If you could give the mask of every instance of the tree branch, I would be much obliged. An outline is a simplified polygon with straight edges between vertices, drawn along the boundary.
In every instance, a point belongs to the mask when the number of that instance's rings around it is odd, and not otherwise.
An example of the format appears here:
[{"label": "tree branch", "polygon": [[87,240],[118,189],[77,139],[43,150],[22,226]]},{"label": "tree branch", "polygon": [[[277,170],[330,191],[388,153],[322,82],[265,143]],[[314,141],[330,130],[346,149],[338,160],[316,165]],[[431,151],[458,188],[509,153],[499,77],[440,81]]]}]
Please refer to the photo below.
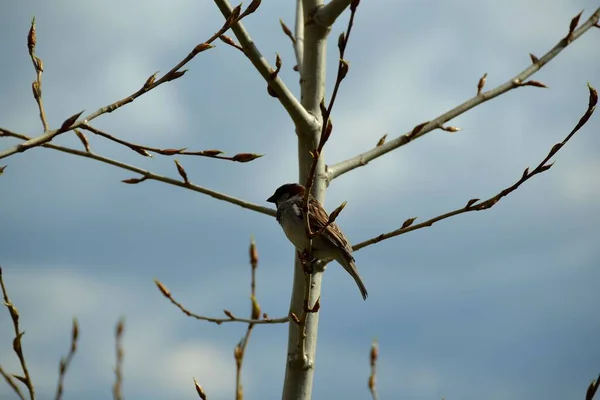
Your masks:
[{"label": "tree branch", "polygon": [[597,378],[593,380],[592,381],[588,387],[586,394],[585,400],[593,400],[594,397],[597,391],[600,386],[600,373]]},{"label": "tree branch", "polygon": [[376,389],[377,368],[376,370],[379,352],[378,344],[375,339],[372,343],[370,353],[370,361],[371,373],[368,380],[368,387],[371,394],[372,400],[378,400],[377,387]]},{"label": "tree branch", "polygon": [[79,329],[77,319],[73,319],[72,327],[71,342],[68,354],[67,354],[66,358],[61,358],[59,365],[59,374],[56,394],[55,396],[55,400],[61,400],[64,389],[64,380],[68,369],[74,356],[77,349],[77,345],[79,334]]},{"label": "tree branch", "polygon": [[113,386],[113,400],[123,400],[122,390],[123,374],[123,370],[124,350],[123,345],[124,323],[124,319],[121,319],[117,324],[115,331],[115,342],[116,364],[114,371],[115,375],[115,382]]},{"label": "tree branch", "polygon": [[223,310],[227,318],[221,318],[209,317],[196,314],[187,309],[187,308],[173,297],[171,291],[167,289],[165,285],[160,282],[159,280],[155,279],[154,282],[162,294],[174,305],[178,308],[186,315],[195,319],[215,323],[219,325],[223,323],[238,322],[256,325],[265,324],[272,324],[285,323],[289,322],[289,317],[273,318],[263,315],[262,319],[254,318],[246,319],[237,317],[228,310]]},{"label": "tree branch", "polygon": [[55,137],[67,131],[76,129],[90,122],[94,119],[106,113],[110,113],[123,106],[134,101],[137,98],[162,84],[182,77],[187,70],[179,71],[183,66],[193,59],[196,55],[213,47],[210,43],[214,42],[219,36],[229,29],[233,21],[231,20],[226,20],[223,26],[211,37],[206,42],[196,45],[188,55],[160,79],[156,80],[157,73],[150,76],[139,90],[129,96],[101,108],[85,117],[77,123],[77,120],[83,112],[76,114],[65,120],[59,129],[53,130],[49,130],[46,122],[41,101],[41,72],[43,68],[41,60],[35,56],[34,52],[36,39],[34,22],[32,22],[32,27],[28,35],[28,47],[37,72],[37,79],[34,83],[33,88],[33,94],[40,108],[40,113],[45,130],[45,133],[37,137],[29,139],[25,142],[1,152],[0,153],[0,159],[25,151],[29,149],[51,141]]},{"label": "tree branch", "polygon": [[326,26],[332,26],[337,19],[350,4],[353,0],[330,0],[330,2],[319,8],[315,14],[314,19],[320,24]]},{"label": "tree branch", "polygon": [[2,367],[0,365],[0,373],[3,377],[7,383],[13,390],[16,393],[20,400],[26,400],[25,396],[24,395],[10,374],[4,371]]},{"label": "tree branch", "polygon": [[491,90],[479,94],[458,106],[428,122],[417,126],[411,131],[392,140],[356,156],[328,167],[326,171],[328,182],[358,167],[365,165],[369,162],[422,136],[429,132],[442,127],[444,123],[485,102],[513,89],[524,86],[535,86],[537,85],[524,81],[536,72],[556,56],[572,42],[578,38],[597,23],[600,17],[600,8],[598,8],[582,26],[577,29],[569,30],[569,34],[562,39],[540,59],[532,59],[532,64],[509,81]]},{"label": "tree branch", "polygon": [[[19,312],[10,299],[4,283],[1,265],[0,268],[0,290],[2,293],[4,304],[8,310],[11,318],[15,336],[13,340],[13,350],[19,360],[23,374],[22,376],[14,374],[11,375],[26,386],[29,392],[30,400],[35,400],[36,397],[35,390],[27,365],[22,346],[22,340],[24,333],[20,328],[19,323]],[[2,374],[9,385],[15,390],[18,395],[22,398],[22,394],[12,380],[7,377],[3,371]]]},{"label": "tree branch", "polygon": [[[346,33],[341,35],[338,41],[340,56],[337,77],[329,106],[325,108],[325,77],[327,40],[331,27],[320,24],[314,20],[314,14],[323,4],[322,0],[303,0],[303,6],[306,38],[301,76],[301,94],[302,104],[309,113],[317,118],[318,126],[310,130],[297,126],[299,170],[299,182],[305,183],[305,195],[302,209],[308,224],[307,206],[308,196],[312,195],[319,202],[323,203],[327,184],[324,174],[324,159],[321,151],[332,130],[330,115],[341,82],[348,72],[348,64],[343,58],[358,0],[353,0],[353,10]],[[311,398],[318,327],[322,273],[305,270],[303,263],[312,261],[295,257],[294,281],[290,309],[290,314],[296,324],[289,324],[288,354],[282,399],[307,400]],[[310,229],[307,224],[306,233],[310,240]],[[306,253],[310,253],[310,241]],[[315,304],[311,309],[310,304]]]},{"label": "tree branch", "polygon": [[[236,363],[236,400],[244,400],[243,387],[241,374],[242,370],[242,366],[248,342],[255,324],[254,322],[249,322],[247,328],[246,333],[239,343],[236,346],[234,350],[234,356]],[[256,270],[258,266],[258,254],[254,240],[252,237],[249,251],[251,270],[251,317],[250,315],[251,320],[257,320],[260,318],[261,310],[256,295]]]},{"label": "tree branch", "polygon": [[303,0],[296,0],[296,9],[295,32],[295,38],[294,47],[297,65],[298,71],[302,78],[304,51],[304,21],[303,4]]},{"label": "tree branch", "polygon": [[[298,182],[306,182],[309,175],[313,161],[311,154],[319,143],[322,126],[322,116],[320,105],[325,96],[325,78],[327,39],[330,30],[311,21],[313,12],[323,4],[323,0],[302,0],[302,6],[304,26],[304,53],[302,64],[300,85],[302,106],[314,117],[316,123],[312,126],[295,125],[298,139]],[[302,327],[297,323],[289,323],[287,358],[282,400],[310,400],[312,391],[319,317],[319,312],[307,313]],[[290,315],[300,316],[304,312],[306,283],[302,261],[295,255],[294,275],[290,306]],[[324,158],[319,156],[312,193],[313,197],[323,204],[326,187],[324,176]],[[310,288],[311,302],[315,303],[320,296],[322,273],[311,276]]]},{"label": "tree branch", "polygon": [[[270,88],[274,91],[278,100],[286,110],[296,126],[307,128],[314,126],[317,122],[298,101],[284,83],[278,76],[273,74],[274,70],[269,64],[253,42],[249,34],[241,22],[238,20],[232,24],[231,28],[237,38],[245,53],[257,70],[265,80]],[[229,18],[233,10],[230,4],[227,0],[214,0],[217,6],[225,18]]]},{"label": "tree branch", "polygon": [[588,85],[589,91],[589,101],[588,108],[577,124],[562,142],[555,144],[544,159],[530,172],[528,167],[524,171],[521,178],[511,186],[503,190],[494,196],[482,202],[478,199],[470,199],[465,206],[430,219],[420,224],[412,225],[416,218],[408,218],[399,229],[380,235],[368,240],[359,243],[353,246],[353,250],[357,251],[363,248],[390,238],[398,236],[412,231],[431,226],[436,222],[461,214],[473,211],[480,211],[490,209],[500,201],[503,197],[507,196],[516,190],[524,183],[535,175],[543,173],[552,167],[553,163],[548,164],[549,160],[558,152],[589,119],[593,113],[598,100],[598,93],[594,88]]},{"label": "tree branch", "polygon": [[42,98],[42,76],[44,68],[43,66],[43,62],[35,53],[35,48],[37,40],[36,33],[35,16],[32,20],[27,39],[28,50],[36,75],[36,79],[32,84],[32,90],[34,98],[38,106],[40,119],[45,133],[49,130],[49,126],[47,120]]},{"label": "tree branch", "polygon": [[[232,156],[224,156],[222,150],[189,151],[185,148],[177,149],[163,149],[141,145],[126,141],[107,133],[88,124],[83,124],[82,128],[94,134],[105,138],[109,140],[127,147],[140,154],[147,157],[153,157],[149,152],[155,153],[166,156],[181,155],[198,156],[243,163],[252,161],[263,156],[264,155],[253,153],[239,153]],[[81,132],[77,131],[76,132],[81,139]],[[85,148],[89,152],[89,143]]]},{"label": "tree branch", "polygon": [[[275,210],[252,203],[215,191],[190,183],[186,183],[179,180],[156,174],[152,172],[115,160],[90,152],[82,151],[49,143],[45,143],[40,146],[46,148],[91,159],[115,166],[119,168],[137,173],[144,177],[134,182],[129,181],[125,183],[138,183],[144,180],[154,180],[192,190],[235,205],[274,217],[277,214]],[[22,140],[29,140],[30,138],[24,135],[13,132],[0,128],[0,136],[8,136],[18,138]]]}]

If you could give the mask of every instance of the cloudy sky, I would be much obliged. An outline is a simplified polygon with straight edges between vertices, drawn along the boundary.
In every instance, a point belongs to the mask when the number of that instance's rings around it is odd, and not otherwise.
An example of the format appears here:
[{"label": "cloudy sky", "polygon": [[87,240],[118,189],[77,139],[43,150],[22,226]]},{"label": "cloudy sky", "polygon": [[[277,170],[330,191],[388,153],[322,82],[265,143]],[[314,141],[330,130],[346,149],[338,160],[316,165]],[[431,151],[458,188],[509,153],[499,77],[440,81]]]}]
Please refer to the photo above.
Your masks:
[{"label": "cloudy sky", "polygon": [[[160,295],[151,280],[158,277],[190,310],[217,317],[226,308],[239,315],[248,314],[249,272],[247,249],[252,234],[259,248],[258,297],[264,311],[273,317],[287,314],[292,274],[292,249],[273,218],[193,192],[151,181],[131,186],[119,182],[136,175],[105,164],[45,149],[35,149],[1,161],[7,168],[0,178],[0,262],[11,297],[21,313],[25,352],[41,399],[54,396],[59,358],[68,351],[71,318],[79,318],[81,335],[79,349],[66,380],[65,399],[109,399],[114,367],[114,327],[119,317],[126,317],[124,395],[131,399],[195,399],[192,377],[196,377],[213,400],[233,398],[235,371],[232,349],[244,332],[244,325],[213,325],[186,318]],[[378,385],[381,398],[445,399],[582,399],[588,384],[599,371],[600,233],[600,121],[597,114],[557,156],[555,166],[488,211],[463,215],[356,252],[356,261],[371,295],[364,303],[348,274],[333,263],[325,274],[314,391],[314,398],[367,399],[369,343],[376,337],[380,345]],[[592,0],[361,2],[347,55],[351,68],[334,111],[335,130],[325,153],[329,165],[370,149],[384,133],[393,138],[465,101],[475,93],[478,78],[487,71],[487,89],[503,83],[530,64],[528,52],[541,56],[566,35],[570,19],[584,8],[583,22],[597,6]],[[332,182],[326,197],[327,209],[349,201],[338,222],[353,243],[398,228],[407,217],[425,219],[464,205],[469,198],[488,198],[517,180],[525,167],[536,165],[572,128],[588,105],[587,81],[600,89],[599,29],[589,30],[534,77],[551,89],[523,88],[510,92],[451,121],[463,129],[460,133],[434,132]],[[151,73],[168,70],[221,26],[223,19],[212,1],[125,0],[110,6],[102,2],[31,0],[5,3],[0,14],[0,126],[33,136],[43,132],[30,86],[35,75],[25,45],[31,17],[37,16],[38,54],[44,61],[43,94],[50,125],[55,128],[67,117],[83,109],[88,113],[136,91]],[[266,93],[264,81],[241,53],[217,42],[218,47],[193,59],[184,78],[164,85],[114,113],[98,118],[94,125],[122,138],[156,147],[265,153],[265,157],[248,164],[179,157],[193,183],[263,205],[276,187],[297,178],[294,128],[280,104]],[[287,325],[257,327],[249,345],[243,375],[247,399],[280,398],[286,355]],[[298,95],[292,48],[280,29],[278,17],[293,25],[293,1],[264,1],[259,11],[244,22],[264,57],[273,61],[277,51],[284,60],[283,80]],[[172,177],[178,175],[170,157],[149,159],[95,137],[89,137],[95,152]],[[16,372],[19,364],[11,348],[12,328],[6,309],[0,313],[0,366]],[[55,142],[81,148],[70,133]],[[7,385],[0,383],[0,398],[16,398]],[[329,66],[335,66],[337,47],[330,46]],[[333,29],[334,39],[343,28],[348,14]],[[0,150],[18,142],[1,138]]]}]

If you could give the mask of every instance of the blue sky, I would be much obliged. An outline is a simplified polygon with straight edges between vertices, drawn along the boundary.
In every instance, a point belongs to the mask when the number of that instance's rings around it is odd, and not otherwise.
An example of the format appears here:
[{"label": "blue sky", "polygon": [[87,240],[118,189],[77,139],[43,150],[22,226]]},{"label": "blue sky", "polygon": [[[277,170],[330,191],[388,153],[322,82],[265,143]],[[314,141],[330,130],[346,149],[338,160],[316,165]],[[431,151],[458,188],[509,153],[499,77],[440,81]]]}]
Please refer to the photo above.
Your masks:
[{"label": "blue sky", "polygon": [[[599,120],[597,114],[557,156],[554,168],[530,181],[491,210],[463,215],[356,252],[357,264],[370,295],[363,303],[352,280],[334,263],[325,274],[314,391],[314,398],[368,399],[369,349],[373,337],[380,342],[378,385],[381,398],[446,399],[580,398],[600,367],[598,304],[600,271],[600,203]],[[196,398],[191,379],[195,376],[213,399],[233,397],[235,373],[233,348],[244,332],[244,325],[211,325],[186,318],[160,295],[151,279],[158,278],[189,308],[200,314],[220,316],[225,308],[241,316],[249,312],[248,243],[253,234],[259,249],[258,297],[264,311],[275,317],[287,314],[292,274],[292,249],[274,219],[198,194],[152,181],[130,186],[119,182],[136,175],[110,166],[45,149],[35,149],[1,161],[8,166],[0,180],[0,262],[12,298],[21,313],[25,351],[41,399],[54,396],[58,361],[68,350],[71,318],[80,319],[80,347],[66,379],[65,399],[104,399],[110,397],[114,363],[114,327],[119,317],[126,317],[124,395],[131,399]],[[371,148],[384,133],[393,138],[471,98],[481,75],[488,72],[487,89],[501,84],[529,65],[529,52],[541,56],[567,33],[569,21],[584,8],[584,21],[598,4],[582,0],[463,2],[361,2],[347,54],[351,67],[333,114],[335,130],[326,148],[326,163],[333,164]],[[331,210],[345,200],[349,202],[338,221],[352,243],[398,228],[407,217],[426,219],[464,205],[470,197],[488,198],[517,180],[525,167],[536,165],[572,128],[587,107],[587,82],[600,89],[598,29],[587,32],[535,76],[551,89],[524,88],[512,91],[451,121],[464,130],[453,134],[436,131],[332,182],[325,205]],[[44,60],[43,95],[52,128],[82,108],[89,112],[134,92],[152,72],[168,70],[221,26],[222,18],[212,1],[127,0],[110,7],[103,3],[63,0],[52,3],[31,0],[4,5],[1,15],[0,126],[33,136],[42,132],[30,85],[35,76],[25,45],[31,16],[36,15],[38,36],[37,54]],[[190,63],[185,78],[164,85],[123,108],[96,120],[96,126],[124,139],[157,147],[265,153],[265,157],[248,164],[178,157],[194,183],[263,205],[278,185],[297,179],[295,133],[282,107],[266,93],[264,80],[234,48],[219,44]],[[243,373],[246,398],[280,398],[286,352],[287,326],[257,326],[249,344]],[[244,23],[264,56],[273,62],[277,51],[283,59],[282,79],[298,95],[292,48],[279,27],[278,17],[293,25],[294,2],[266,2]],[[96,137],[89,137],[95,152],[177,178],[171,157],[147,159]],[[0,312],[0,365],[15,372],[19,366],[11,349],[12,329],[7,311]],[[80,148],[79,142],[69,133],[55,142]],[[331,43],[328,64],[335,67],[337,48]],[[332,31],[334,40],[345,26],[346,14]],[[13,398],[8,386],[0,384],[0,398]],[[2,137],[0,150],[17,143]]]}]

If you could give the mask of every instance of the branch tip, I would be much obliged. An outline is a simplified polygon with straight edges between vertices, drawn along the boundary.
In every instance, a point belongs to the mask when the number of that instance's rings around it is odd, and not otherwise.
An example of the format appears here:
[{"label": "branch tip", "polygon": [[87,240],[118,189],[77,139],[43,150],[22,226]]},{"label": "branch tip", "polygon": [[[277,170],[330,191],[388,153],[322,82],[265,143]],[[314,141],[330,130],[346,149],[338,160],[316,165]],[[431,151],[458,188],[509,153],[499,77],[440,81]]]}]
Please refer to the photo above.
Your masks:
[{"label": "branch tip", "polygon": [[553,166],[554,162],[549,163],[551,158],[560,150],[589,119],[594,111],[597,100],[597,94],[593,88],[589,87],[589,103],[586,111],[576,125],[563,140],[563,141],[554,145],[543,160],[530,173],[529,168],[525,169],[520,179],[510,186],[502,190],[497,194],[478,204],[474,205],[480,199],[472,199],[468,201],[466,206],[437,216],[419,224],[412,225],[412,221],[408,220],[398,229],[375,237],[352,246],[354,251],[390,238],[394,237],[419,229],[431,226],[435,223],[448,218],[471,211],[478,211],[490,209],[505,197],[512,193],[532,177],[548,170]]},{"label": "branch tip", "polygon": [[195,378],[193,378],[196,391],[201,400],[207,400],[207,397],[202,387]]},{"label": "branch tip", "polygon": [[61,126],[58,131],[60,132],[64,132],[68,130],[74,124],[84,111],[84,110],[81,111],[73,115],[65,120],[61,125]]},{"label": "branch tip", "polygon": [[483,75],[478,82],[477,89],[477,95],[479,95],[481,94],[486,82],[487,77],[487,73],[484,73]]},{"label": "branch tip", "polygon": [[463,129],[455,126],[448,126],[446,127],[444,126],[443,125],[441,129],[448,132],[453,133],[457,132],[462,130]]},{"label": "branch tip", "polygon": [[537,64],[539,61],[538,56],[537,58],[534,54],[530,53],[529,54],[530,58],[533,64]]},{"label": "branch tip", "polygon": [[261,0],[252,0],[252,1],[246,9],[240,16],[239,19],[241,19],[255,12],[261,4]]},{"label": "branch tip", "polygon": [[154,279],[154,282],[157,287],[163,295],[164,296],[168,298],[172,297],[171,296],[171,292],[164,286],[164,284],[157,279]]},{"label": "branch tip", "polygon": [[186,172],[182,165],[175,159],[174,162],[177,168],[179,174],[182,178],[184,181],[184,183],[188,184],[190,183]]},{"label": "branch tip", "polygon": [[296,39],[289,28],[280,17],[279,21],[283,31],[286,36],[291,40],[293,44],[296,44]]},{"label": "branch tip", "polygon": [[384,144],[385,144],[386,139],[388,135],[389,134],[384,134],[378,141],[376,145],[376,147],[379,147],[383,145]]},{"label": "branch tip", "polygon": [[244,163],[249,162],[262,157],[264,156],[263,154],[247,153],[238,153],[232,157],[232,160],[236,162]]}]

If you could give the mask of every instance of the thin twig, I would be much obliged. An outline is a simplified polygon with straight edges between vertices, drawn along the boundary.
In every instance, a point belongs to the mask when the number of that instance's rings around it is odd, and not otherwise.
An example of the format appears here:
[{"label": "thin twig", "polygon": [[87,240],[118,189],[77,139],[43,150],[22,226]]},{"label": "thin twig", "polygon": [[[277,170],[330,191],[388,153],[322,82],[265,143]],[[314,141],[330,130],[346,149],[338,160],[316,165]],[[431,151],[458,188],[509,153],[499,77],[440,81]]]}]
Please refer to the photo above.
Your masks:
[{"label": "thin twig", "polygon": [[[234,350],[234,357],[236,364],[236,400],[243,400],[243,387],[241,377],[242,366],[246,348],[255,324],[250,322],[247,327],[246,334],[236,346]],[[254,239],[252,237],[249,251],[251,270],[251,320],[257,320],[260,316],[261,310],[256,295],[256,270],[258,266],[258,255]]]},{"label": "thin twig", "polygon": [[223,152],[219,150],[189,151],[185,148],[177,149],[163,149],[141,145],[130,142],[124,140],[109,134],[88,124],[84,124],[81,128],[119,144],[123,145],[144,156],[151,157],[151,155],[147,152],[151,152],[167,156],[179,155],[198,156],[244,163],[257,159],[263,156],[262,154],[250,153],[239,153],[233,156],[222,156]]},{"label": "thin twig", "polygon": [[42,60],[36,56],[35,51],[37,40],[35,20],[35,17],[33,17],[27,39],[28,50],[36,75],[36,79],[32,84],[32,90],[34,98],[38,106],[40,118],[45,132],[49,130],[49,126],[47,120],[42,98],[42,74],[44,69]]},{"label": "thin twig", "polygon": [[[195,46],[187,56],[161,78],[157,80],[156,77],[157,73],[150,76],[138,91],[122,99],[100,108],[77,122],[78,118],[82,112],[78,114],[76,118],[71,121],[72,117],[66,120],[59,129],[53,130],[46,129],[44,134],[1,152],[0,153],[0,159],[7,157],[16,153],[23,152],[31,148],[36,147],[49,142],[55,137],[67,131],[82,127],[90,122],[94,119],[106,113],[110,113],[123,106],[132,102],[139,97],[166,82],[180,78],[185,74],[186,70],[179,70],[200,53],[205,51],[213,47],[211,44],[230,28],[234,20],[227,19],[221,28],[212,36],[206,41]],[[34,96],[37,94],[36,87],[34,87]],[[41,88],[39,88],[39,96],[41,99]]]},{"label": "thin twig", "polygon": [[[255,204],[221,193],[191,183],[187,184],[179,180],[156,174],[152,172],[112,159],[93,153],[56,145],[51,143],[45,143],[40,146],[46,148],[99,161],[126,170],[142,175],[143,179],[139,180],[154,180],[195,191],[229,203],[267,215],[274,217],[277,213],[273,209]],[[14,137],[23,140],[29,140],[28,136],[0,128],[0,136]],[[132,183],[130,181],[125,183]]]},{"label": "thin twig", "polygon": [[371,346],[370,355],[370,365],[371,371],[368,382],[368,387],[370,391],[373,400],[378,400],[378,397],[376,385],[376,369],[379,351],[377,341],[374,340]]},{"label": "thin twig", "polygon": [[577,124],[562,142],[555,144],[544,159],[531,171],[527,167],[524,171],[520,179],[511,186],[503,190],[494,196],[482,202],[478,199],[470,199],[465,206],[430,219],[422,223],[413,225],[415,218],[411,218],[405,221],[401,228],[372,238],[354,245],[352,250],[357,251],[372,244],[416,230],[430,226],[439,221],[461,214],[473,211],[478,211],[490,209],[495,205],[504,197],[512,193],[524,183],[535,175],[542,173],[550,169],[553,163],[548,164],[549,160],[558,152],[589,119],[593,113],[598,99],[598,95],[595,89],[588,85],[589,91],[589,101],[588,108]]},{"label": "thin twig", "polygon": [[115,347],[116,357],[115,378],[115,382],[113,386],[113,400],[122,400],[123,398],[122,394],[123,376],[123,366],[124,352],[123,341],[124,325],[124,321],[122,318],[117,324],[115,332]]},{"label": "thin twig", "polygon": [[600,19],[600,8],[598,8],[582,26],[572,32],[568,41],[566,37],[562,39],[549,51],[535,63],[533,63],[513,78],[491,90],[482,92],[458,106],[428,122],[416,126],[413,130],[383,144],[349,159],[327,167],[326,171],[328,182],[358,167],[364,166],[369,162],[422,136],[429,132],[442,127],[444,123],[485,102],[492,99],[513,89],[525,86],[538,86],[526,80],[555,57],[571,43],[591,28]]},{"label": "thin twig", "polygon": [[325,144],[329,138],[333,129],[330,117],[340,87],[343,80],[347,74],[350,65],[344,59],[345,50],[350,36],[357,7],[359,1],[355,0],[352,2],[351,13],[346,32],[341,34],[338,39],[338,47],[340,54],[337,73],[331,98],[326,109],[322,100],[321,105],[321,110],[323,118],[319,143],[313,154],[313,161],[305,185],[305,194],[304,201],[305,207],[307,210],[308,198],[314,181],[314,177],[320,154]]},{"label": "thin twig", "polygon": [[70,365],[75,353],[77,349],[77,343],[79,335],[79,329],[77,319],[73,319],[72,328],[72,332],[71,339],[70,348],[66,358],[61,358],[59,365],[59,373],[57,389],[55,397],[55,400],[61,400],[64,389],[64,380],[67,371]]},{"label": "thin twig", "polygon": [[155,279],[154,282],[162,294],[174,305],[178,308],[186,315],[196,319],[215,323],[219,325],[223,323],[233,322],[237,322],[257,325],[262,324],[272,324],[285,323],[289,322],[289,317],[275,318],[270,318],[263,313],[262,319],[248,319],[236,317],[235,315],[228,310],[223,310],[227,318],[218,318],[199,315],[194,313],[189,310],[173,297],[169,289],[163,284],[159,280]]},{"label": "thin twig", "polygon": [[310,226],[308,211],[308,205],[317,166],[322,151],[331,134],[333,128],[330,117],[340,86],[348,71],[348,62],[343,58],[350,35],[353,24],[356,8],[358,1],[354,0],[346,32],[341,34],[338,41],[338,46],[340,54],[335,84],[329,104],[326,108],[323,100],[321,103],[321,110],[323,119],[319,143],[312,153],[313,160],[305,183],[305,190],[303,200],[303,210],[306,234],[309,239],[306,251],[309,261],[311,260],[311,252],[313,233]]},{"label": "thin twig", "polygon": [[130,96],[101,108],[84,118],[84,121],[90,122],[94,119],[103,114],[112,112],[121,107],[131,102],[140,96],[162,84],[169,81],[180,78],[187,70],[179,71],[184,66],[200,53],[213,47],[211,44],[215,41],[231,27],[233,21],[226,20],[222,27],[206,41],[195,46],[189,54],[161,78],[155,81],[156,74],[150,76],[142,88]]},{"label": "thin twig", "polygon": [[[27,365],[22,346],[22,338],[25,333],[20,330],[19,323],[19,314],[17,309],[13,303],[11,302],[3,280],[2,268],[0,265],[0,286],[3,296],[4,304],[8,309],[12,322],[15,336],[13,340],[13,349],[19,360],[23,372],[23,376],[13,374],[13,377],[23,383],[27,388],[29,392],[30,400],[35,400],[35,390]],[[18,395],[22,396],[22,394],[17,390]],[[13,386],[9,381],[9,385]]]},{"label": "thin twig", "polygon": [[25,397],[16,383],[9,373],[5,372],[1,366],[0,367],[0,373],[3,377],[7,383],[13,390],[16,393],[20,400],[25,400]]},{"label": "thin twig", "polygon": [[600,373],[597,378],[591,382],[587,389],[586,394],[585,400],[593,400],[594,397],[597,392],[597,391],[600,386]]},{"label": "thin twig", "polygon": [[207,397],[205,392],[203,388],[198,382],[195,377],[194,380],[194,385],[197,393],[201,400],[207,400]]}]

